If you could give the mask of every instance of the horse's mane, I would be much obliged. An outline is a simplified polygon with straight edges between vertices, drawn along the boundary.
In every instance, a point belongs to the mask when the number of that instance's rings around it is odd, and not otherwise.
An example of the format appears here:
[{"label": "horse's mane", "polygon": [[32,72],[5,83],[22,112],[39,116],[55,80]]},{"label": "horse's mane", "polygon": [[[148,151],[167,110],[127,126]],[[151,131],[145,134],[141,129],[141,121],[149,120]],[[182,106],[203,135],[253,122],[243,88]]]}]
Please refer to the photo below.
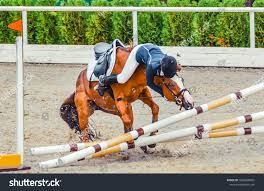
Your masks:
[{"label": "horse's mane", "polygon": [[126,47],[117,47],[120,49],[127,52],[131,52],[134,48],[134,47],[136,47],[131,44],[130,44]]}]

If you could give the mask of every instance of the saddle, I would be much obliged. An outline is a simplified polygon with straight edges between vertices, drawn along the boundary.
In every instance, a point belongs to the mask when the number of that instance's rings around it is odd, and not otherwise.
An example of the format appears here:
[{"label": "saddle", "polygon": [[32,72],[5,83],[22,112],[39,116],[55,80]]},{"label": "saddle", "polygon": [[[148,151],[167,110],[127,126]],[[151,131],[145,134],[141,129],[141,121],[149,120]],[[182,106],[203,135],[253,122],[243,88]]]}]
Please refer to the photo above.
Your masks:
[{"label": "saddle", "polygon": [[[95,43],[94,49],[95,57],[95,61],[96,61],[92,67],[92,65],[88,65],[87,78],[88,76],[89,81],[94,81],[94,77],[98,78],[103,75],[103,76],[107,76],[111,74],[115,64],[116,58],[116,52],[117,48],[122,47],[124,48],[125,46],[119,39],[115,39],[112,43],[113,44],[109,44],[104,42],[100,42],[96,44]],[[106,87],[98,86],[97,90],[102,97],[105,91],[109,93],[112,98],[114,99],[113,92],[110,86]]]},{"label": "saddle", "polygon": [[113,50],[111,44],[110,44],[103,42],[99,42],[101,43],[97,43],[94,47],[95,58],[97,61],[93,72],[96,77],[98,77],[102,75],[105,75],[109,66],[111,59],[110,55],[112,54]]},{"label": "saddle", "polygon": [[[113,44],[109,44],[104,42],[100,42],[96,44],[95,43],[94,50],[96,63],[94,68],[93,73],[97,78],[102,75],[110,75],[114,66],[115,61],[116,57],[116,49],[119,47],[125,47],[123,43],[118,39],[116,39],[111,43]],[[110,69],[110,72],[108,72],[108,69]]]}]

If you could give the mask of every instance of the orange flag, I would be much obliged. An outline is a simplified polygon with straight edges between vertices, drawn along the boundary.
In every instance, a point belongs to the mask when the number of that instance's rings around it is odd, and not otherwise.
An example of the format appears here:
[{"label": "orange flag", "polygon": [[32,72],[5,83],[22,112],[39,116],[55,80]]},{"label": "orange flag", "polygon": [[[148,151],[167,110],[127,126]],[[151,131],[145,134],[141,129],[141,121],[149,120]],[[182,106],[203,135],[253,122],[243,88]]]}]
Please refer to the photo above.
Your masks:
[{"label": "orange flag", "polygon": [[22,32],[22,20],[18,20],[20,21],[17,21],[8,25],[8,28],[21,32]]}]

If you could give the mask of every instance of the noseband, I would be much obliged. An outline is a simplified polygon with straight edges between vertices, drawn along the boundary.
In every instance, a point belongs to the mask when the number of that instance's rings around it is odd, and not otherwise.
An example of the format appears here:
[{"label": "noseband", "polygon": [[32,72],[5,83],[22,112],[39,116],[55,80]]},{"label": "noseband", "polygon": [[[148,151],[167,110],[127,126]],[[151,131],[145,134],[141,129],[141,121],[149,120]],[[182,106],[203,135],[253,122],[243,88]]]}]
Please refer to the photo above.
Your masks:
[{"label": "noseband", "polygon": [[177,105],[181,105],[182,107],[182,102],[179,98],[179,96],[184,94],[187,90],[188,93],[189,91],[185,88],[181,90],[180,91],[178,94],[175,94],[171,88],[170,83],[169,85],[165,83],[164,84],[165,86],[169,91],[174,98],[175,101]]}]

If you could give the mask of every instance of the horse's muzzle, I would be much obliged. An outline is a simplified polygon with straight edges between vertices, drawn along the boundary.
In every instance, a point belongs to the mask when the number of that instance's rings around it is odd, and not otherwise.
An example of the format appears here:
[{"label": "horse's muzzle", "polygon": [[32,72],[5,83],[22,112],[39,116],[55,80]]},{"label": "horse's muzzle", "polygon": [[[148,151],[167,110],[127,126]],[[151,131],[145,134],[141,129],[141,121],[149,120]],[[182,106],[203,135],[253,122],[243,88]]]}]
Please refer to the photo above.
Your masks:
[{"label": "horse's muzzle", "polygon": [[190,110],[194,108],[194,104],[189,103],[189,102],[184,101],[183,104],[184,109],[186,110]]}]

